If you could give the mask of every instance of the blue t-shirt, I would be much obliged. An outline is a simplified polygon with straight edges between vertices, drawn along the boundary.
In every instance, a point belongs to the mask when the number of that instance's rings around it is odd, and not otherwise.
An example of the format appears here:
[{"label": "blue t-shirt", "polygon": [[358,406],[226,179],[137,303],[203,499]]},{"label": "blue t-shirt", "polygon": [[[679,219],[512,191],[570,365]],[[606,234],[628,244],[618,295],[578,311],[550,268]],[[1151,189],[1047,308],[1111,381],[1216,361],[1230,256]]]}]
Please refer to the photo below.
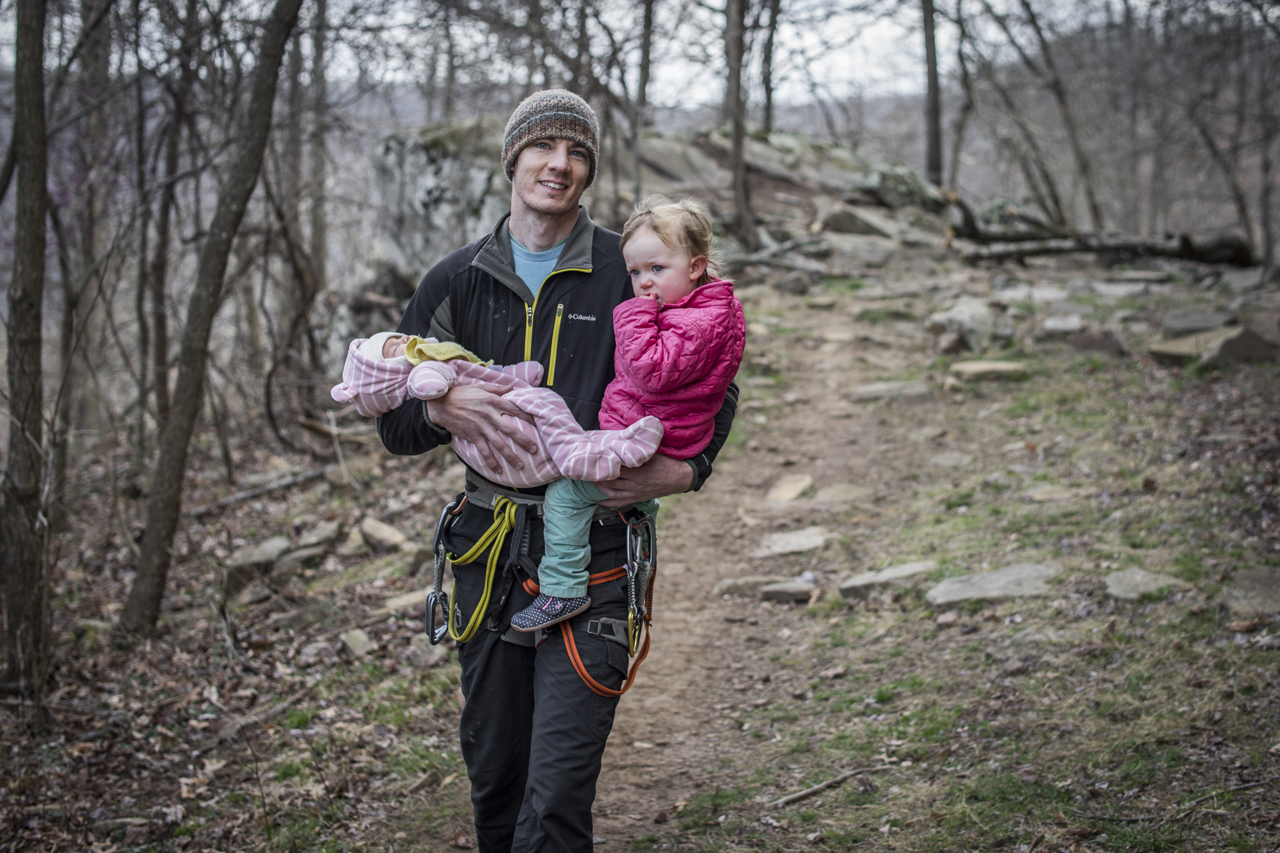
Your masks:
[{"label": "blue t-shirt", "polygon": [[544,252],[532,252],[526,248],[512,235],[511,244],[516,274],[521,278],[536,298],[542,284],[554,270],[565,241]]}]

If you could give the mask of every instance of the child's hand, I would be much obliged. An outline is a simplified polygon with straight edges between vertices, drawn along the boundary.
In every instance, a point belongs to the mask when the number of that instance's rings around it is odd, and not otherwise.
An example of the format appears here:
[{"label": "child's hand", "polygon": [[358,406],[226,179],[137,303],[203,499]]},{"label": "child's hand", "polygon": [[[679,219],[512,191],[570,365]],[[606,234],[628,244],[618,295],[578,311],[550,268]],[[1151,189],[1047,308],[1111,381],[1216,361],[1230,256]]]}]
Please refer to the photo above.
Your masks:
[{"label": "child's hand", "polygon": [[641,294],[639,298],[644,299],[649,299],[655,302],[659,302],[659,295],[655,292],[649,292],[647,293]]},{"label": "child's hand", "polygon": [[405,354],[406,345],[409,339],[407,335],[390,336],[384,341],[382,352],[384,358],[396,358]]}]

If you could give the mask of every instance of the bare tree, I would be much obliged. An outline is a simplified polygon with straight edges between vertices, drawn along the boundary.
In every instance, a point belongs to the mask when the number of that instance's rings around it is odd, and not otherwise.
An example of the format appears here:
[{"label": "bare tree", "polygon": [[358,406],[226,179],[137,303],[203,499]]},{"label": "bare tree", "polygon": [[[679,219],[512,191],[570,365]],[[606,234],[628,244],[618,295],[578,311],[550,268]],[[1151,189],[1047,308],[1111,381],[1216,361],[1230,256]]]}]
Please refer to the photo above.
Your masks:
[{"label": "bare tree", "polygon": [[725,100],[731,125],[731,156],[730,169],[732,176],[736,231],[748,253],[756,251],[761,245],[750,203],[749,188],[746,179],[745,145],[746,127],[746,108],[742,84],[743,61],[745,52],[746,0],[726,0],[725,46],[727,65]]},{"label": "bare tree", "polygon": [[256,62],[241,140],[200,253],[194,290],[190,299],[178,363],[179,371],[170,417],[160,441],[160,450],[147,510],[147,522],[137,574],[121,617],[121,627],[128,632],[149,634],[156,626],[171,558],[170,547],[178,524],[189,444],[203,396],[211,328],[222,299],[228,258],[238,229],[257,181],[270,129],[278,76],[288,38],[295,24],[302,0],[276,0],[256,47]]},{"label": "bare tree", "polygon": [[942,184],[942,158],[941,115],[935,31],[935,13],[933,0],[921,0],[926,66],[925,122],[926,130],[926,179],[937,186]]},{"label": "bare tree", "polygon": [[19,0],[17,5],[15,57],[15,145],[18,181],[14,273],[8,296],[8,378],[11,421],[3,489],[3,523],[7,653],[8,659],[7,688],[35,696],[37,715],[43,715],[42,698],[48,651],[46,583],[42,541],[48,529],[41,512],[43,475],[42,306],[44,288],[47,193],[46,181],[47,161],[44,80],[45,3],[41,0]]}]

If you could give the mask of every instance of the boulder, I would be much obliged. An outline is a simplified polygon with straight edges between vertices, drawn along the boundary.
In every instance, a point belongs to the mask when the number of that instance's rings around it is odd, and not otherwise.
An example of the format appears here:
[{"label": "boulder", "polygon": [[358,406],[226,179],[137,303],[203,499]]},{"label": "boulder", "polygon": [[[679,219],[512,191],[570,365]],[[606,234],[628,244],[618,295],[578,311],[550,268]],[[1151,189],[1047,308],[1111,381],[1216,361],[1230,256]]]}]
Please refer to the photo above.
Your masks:
[{"label": "boulder", "polygon": [[941,582],[926,594],[926,600],[934,606],[969,600],[982,600],[1012,597],[1038,596],[1049,592],[1045,581],[1062,573],[1062,566],[1054,563],[1039,564],[1017,564],[985,573],[949,578]]},{"label": "boulder", "polygon": [[244,567],[268,568],[288,550],[290,543],[289,537],[279,536],[273,536],[254,546],[243,548],[235,552],[223,562],[223,566],[228,569],[234,569]]},{"label": "boulder", "polygon": [[1235,324],[1237,317],[1232,313],[1185,310],[1169,312],[1160,323],[1164,338],[1176,338]]},{"label": "boulder", "polygon": [[1280,350],[1280,310],[1268,309],[1254,311],[1249,315],[1245,323],[1246,327],[1252,332]]},{"label": "boulder", "polygon": [[990,346],[996,334],[997,324],[995,314],[985,300],[975,297],[965,296],[960,299],[955,306],[945,311],[935,313],[929,317],[928,326],[932,333],[939,336],[949,331],[958,333],[963,339],[968,349],[974,352],[983,352]]},{"label": "boulder", "polygon": [[1224,284],[1234,293],[1241,294],[1260,289],[1268,282],[1267,269],[1264,265],[1242,269],[1233,269],[1223,272],[1219,282]]},{"label": "boulder", "polygon": [[376,550],[386,551],[397,550],[405,546],[409,541],[407,536],[395,528],[371,516],[367,516],[360,522],[359,529],[366,542]]},{"label": "boulder", "polygon": [[1068,299],[1069,295],[1067,291],[1060,287],[1042,284],[1016,284],[992,291],[991,302],[1006,306],[1021,302],[1028,302],[1051,305],[1063,302]]},{"label": "boulder", "polygon": [[427,669],[443,663],[448,658],[448,646],[443,644],[437,645],[432,645],[428,636],[424,633],[418,633],[411,638],[408,650],[405,656],[409,664],[418,669]]},{"label": "boulder", "polygon": [[355,628],[341,634],[338,638],[346,655],[354,660],[362,657],[377,649],[377,644],[371,640],[364,630]]},{"label": "boulder", "polygon": [[340,523],[337,519],[321,523],[298,539],[294,546],[295,550],[316,546],[326,546],[333,542],[338,536],[340,528]]},{"label": "boulder", "polygon": [[330,465],[325,470],[324,478],[333,486],[340,487],[347,485],[343,470],[343,466],[352,481],[359,482],[368,478],[380,462],[380,455],[371,453],[358,455],[344,460],[344,465]]},{"label": "boulder", "polygon": [[936,561],[926,560],[895,565],[878,571],[866,572],[847,579],[839,584],[839,592],[845,599],[864,599],[871,593],[889,586],[910,587],[913,581],[939,567]]},{"label": "boulder", "polygon": [[916,172],[904,166],[891,166],[868,171],[854,189],[854,198],[873,197],[883,205],[895,210],[910,206],[918,207],[933,213],[941,213],[949,207],[949,200],[939,188],[922,180]]},{"label": "boulder", "polygon": [[883,214],[870,209],[837,203],[823,217],[822,222],[823,230],[831,233],[870,235],[891,238],[895,238],[898,230],[897,224]]},{"label": "boulder", "polygon": [[1068,336],[1067,341],[1070,346],[1079,351],[1096,351],[1119,357],[1127,355],[1129,350],[1118,333],[1111,329],[1090,329]]},{"label": "boulder", "polygon": [[383,609],[392,612],[396,612],[413,609],[422,606],[425,602],[429,591],[426,587],[416,590],[386,599],[383,604]]},{"label": "boulder", "polygon": [[871,235],[865,235],[834,233],[827,233],[822,236],[825,243],[838,255],[845,264],[872,269],[882,267],[889,263],[900,249],[899,243],[893,239]]},{"label": "boulder", "polygon": [[1185,365],[1200,358],[1201,363],[1210,366],[1218,366],[1231,362],[1264,362],[1274,359],[1276,350],[1271,344],[1245,327],[1224,327],[1159,342],[1150,347],[1149,352],[1159,363],[1170,365]]},{"label": "boulder", "polygon": [[314,545],[308,547],[295,549],[281,556],[273,565],[272,570],[273,574],[283,574],[294,572],[307,565],[317,563],[324,556],[328,549],[328,545]]},{"label": "boulder", "polygon": [[1042,323],[1041,330],[1042,337],[1063,338],[1083,330],[1085,326],[1082,316],[1078,314],[1049,315]]}]

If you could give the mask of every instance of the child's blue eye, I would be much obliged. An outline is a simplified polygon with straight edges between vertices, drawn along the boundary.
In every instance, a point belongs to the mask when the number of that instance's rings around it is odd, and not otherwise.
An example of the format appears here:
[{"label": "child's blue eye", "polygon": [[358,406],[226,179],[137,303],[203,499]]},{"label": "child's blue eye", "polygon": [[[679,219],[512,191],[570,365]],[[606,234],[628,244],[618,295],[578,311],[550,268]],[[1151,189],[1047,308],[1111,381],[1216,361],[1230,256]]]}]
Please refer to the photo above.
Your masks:
[{"label": "child's blue eye", "polygon": [[656,274],[662,272],[664,268],[665,267],[663,267],[659,265],[655,265],[653,268],[653,272]]}]

